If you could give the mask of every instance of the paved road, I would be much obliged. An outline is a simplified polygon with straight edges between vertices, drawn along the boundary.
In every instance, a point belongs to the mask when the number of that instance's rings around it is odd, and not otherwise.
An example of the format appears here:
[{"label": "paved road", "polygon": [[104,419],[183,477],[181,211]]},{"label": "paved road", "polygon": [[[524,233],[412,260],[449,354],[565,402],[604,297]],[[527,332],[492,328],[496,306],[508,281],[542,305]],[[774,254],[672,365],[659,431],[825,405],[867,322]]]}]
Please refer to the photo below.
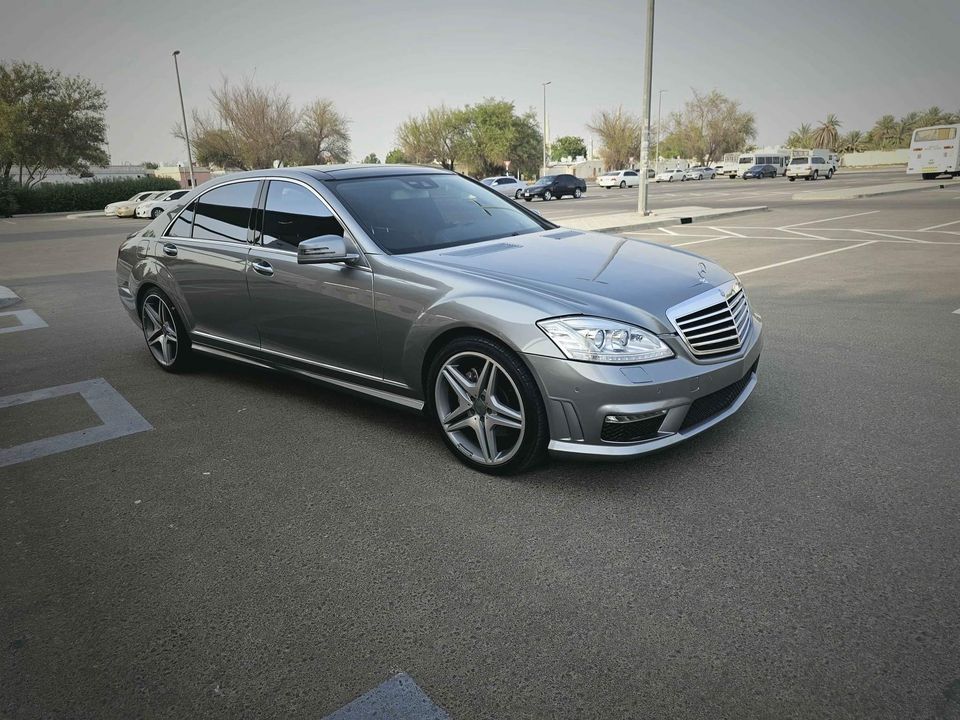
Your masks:
[{"label": "paved road", "polygon": [[[156,369],[117,300],[112,267],[118,241],[133,224],[118,220],[17,219],[0,225],[0,282],[23,296],[22,304],[0,310],[0,329],[16,324],[3,311],[30,308],[48,326],[0,335],[0,397],[103,377],[153,428],[0,469],[0,716],[5,718],[128,717],[322,717],[402,670],[454,718],[776,717],[781,718],[947,718],[960,714],[960,546],[957,429],[960,425],[960,192],[932,192],[839,203],[780,203],[774,211],[631,236],[702,252],[740,273],[767,330],[760,385],[742,412],[697,440],[627,465],[553,463],[517,479],[475,475],[454,462],[425,419],[285,377],[214,362],[175,378]],[[12,445],[96,425],[90,406],[74,394],[0,410],[0,445]],[[745,186],[723,179],[702,186],[716,189]]]}]

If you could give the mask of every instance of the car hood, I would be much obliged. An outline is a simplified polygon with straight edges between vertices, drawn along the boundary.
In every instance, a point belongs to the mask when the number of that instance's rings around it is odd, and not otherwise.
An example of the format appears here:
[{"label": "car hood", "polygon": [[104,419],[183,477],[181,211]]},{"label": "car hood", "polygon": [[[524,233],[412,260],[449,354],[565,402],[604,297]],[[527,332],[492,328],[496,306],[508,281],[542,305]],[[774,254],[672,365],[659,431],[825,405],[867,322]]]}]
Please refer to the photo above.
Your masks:
[{"label": "car hood", "polygon": [[668,308],[732,279],[733,275],[716,264],[697,255],[650,242],[599,233],[558,229],[465,246],[405,255],[407,260],[451,268],[565,302],[573,314],[595,314],[625,321],[633,321],[659,332],[673,332],[665,314]]}]

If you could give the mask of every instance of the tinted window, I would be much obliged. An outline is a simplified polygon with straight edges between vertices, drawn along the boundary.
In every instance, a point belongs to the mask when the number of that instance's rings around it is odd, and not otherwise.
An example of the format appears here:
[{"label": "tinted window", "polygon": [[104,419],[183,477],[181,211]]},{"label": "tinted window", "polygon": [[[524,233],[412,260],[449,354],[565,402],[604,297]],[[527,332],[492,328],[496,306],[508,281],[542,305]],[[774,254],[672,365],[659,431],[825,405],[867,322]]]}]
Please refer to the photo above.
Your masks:
[{"label": "tinted window", "polygon": [[813,159],[813,163],[816,164],[824,164],[824,159],[821,157],[814,157]]},{"label": "tinted window", "polygon": [[500,184],[506,185],[507,184],[515,184],[516,180],[513,178],[504,178],[506,179],[502,179]]},{"label": "tinted window", "polygon": [[180,190],[182,191],[177,191],[169,195],[168,200],[175,200],[180,198],[187,194],[190,190]]},{"label": "tinted window", "polygon": [[190,238],[192,233],[192,227],[196,203],[197,202],[193,202],[183,211],[168,229],[166,234],[173,237]]},{"label": "tinted window", "polygon": [[328,184],[350,210],[353,216],[380,247],[390,253],[408,253],[453,246],[535,232],[551,227],[547,222],[535,219],[504,198],[500,193],[486,189],[456,175],[426,174],[353,179]]},{"label": "tinted window", "polygon": [[246,242],[250,214],[259,182],[251,181],[230,184],[219,187],[206,193],[198,199],[193,228],[193,237],[198,239],[219,240],[228,240]]},{"label": "tinted window", "polygon": [[271,181],[268,188],[264,217],[262,244],[268,247],[293,250],[304,240],[330,234],[344,236],[344,230],[331,212],[315,194],[304,186],[295,183],[280,181]]},{"label": "tinted window", "polygon": [[623,174],[626,176],[637,176],[637,173],[632,171],[628,171]]}]

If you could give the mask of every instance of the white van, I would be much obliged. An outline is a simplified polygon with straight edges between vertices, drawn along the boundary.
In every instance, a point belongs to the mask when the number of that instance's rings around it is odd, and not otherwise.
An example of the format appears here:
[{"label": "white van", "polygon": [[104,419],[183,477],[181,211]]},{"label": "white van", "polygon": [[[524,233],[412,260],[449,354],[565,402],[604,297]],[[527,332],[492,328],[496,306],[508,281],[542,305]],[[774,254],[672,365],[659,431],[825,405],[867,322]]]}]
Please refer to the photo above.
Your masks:
[{"label": "white van", "polygon": [[807,180],[816,180],[820,178],[831,179],[836,171],[839,164],[839,157],[831,151],[824,149],[798,149],[792,151],[793,156],[785,173],[790,181],[795,181],[798,177]]}]

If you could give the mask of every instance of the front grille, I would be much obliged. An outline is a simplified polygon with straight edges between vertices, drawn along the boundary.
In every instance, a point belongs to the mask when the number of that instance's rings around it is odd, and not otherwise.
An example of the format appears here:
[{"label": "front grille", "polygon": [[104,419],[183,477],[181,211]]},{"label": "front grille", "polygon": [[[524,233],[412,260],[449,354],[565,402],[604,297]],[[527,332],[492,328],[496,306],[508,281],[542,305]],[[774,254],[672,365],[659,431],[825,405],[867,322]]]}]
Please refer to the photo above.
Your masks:
[{"label": "front grille", "polygon": [[674,322],[680,334],[696,357],[714,356],[736,352],[740,349],[749,332],[750,322],[750,312],[746,297],[738,283],[731,293],[719,301],[675,318]]},{"label": "front grille", "polygon": [[656,437],[665,416],[665,412],[651,417],[630,422],[611,423],[605,420],[602,425],[601,440],[608,442],[618,442],[622,443],[643,441]]},{"label": "front grille", "polygon": [[739,380],[728,386],[696,400],[692,403],[680,427],[680,432],[697,425],[721,413],[731,406],[743,392],[756,371],[758,363],[755,362],[751,369]]}]

